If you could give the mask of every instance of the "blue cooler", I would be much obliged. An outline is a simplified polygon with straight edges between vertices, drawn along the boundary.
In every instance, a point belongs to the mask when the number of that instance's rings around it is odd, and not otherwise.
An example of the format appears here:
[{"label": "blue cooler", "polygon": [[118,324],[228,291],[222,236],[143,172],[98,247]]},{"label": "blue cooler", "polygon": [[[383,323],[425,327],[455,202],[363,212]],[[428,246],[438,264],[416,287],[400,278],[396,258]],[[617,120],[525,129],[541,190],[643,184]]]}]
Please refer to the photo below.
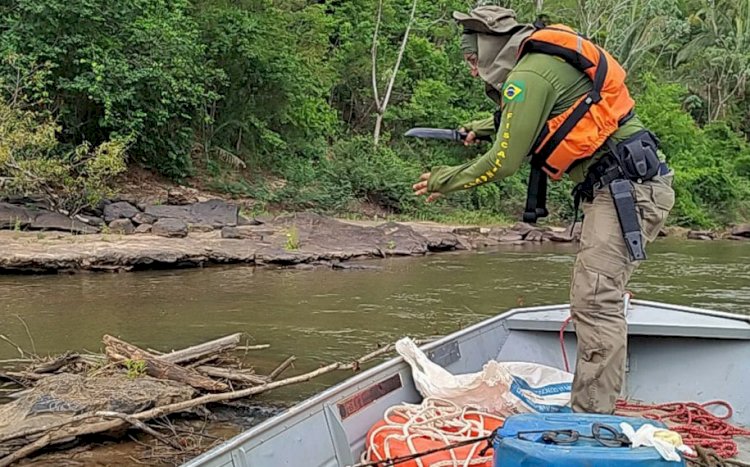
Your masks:
[{"label": "blue cooler", "polygon": [[[651,467],[686,466],[684,459],[679,462],[665,461],[653,447],[608,447],[591,438],[594,425],[598,423],[607,426],[599,430],[602,438],[613,438],[612,434],[605,430],[609,426],[621,435],[620,422],[627,422],[637,431],[642,424],[651,423],[658,427],[665,427],[661,422],[639,418],[603,415],[568,413],[545,414],[537,413],[516,415],[509,417],[493,441],[494,455],[493,467],[545,467],[549,466],[604,467],[647,466]],[[564,441],[559,444],[552,444],[544,439],[544,432],[556,432],[557,441]],[[571,440],[564,430],[572,430],[582,435],[574,443],[564,443]]]}]

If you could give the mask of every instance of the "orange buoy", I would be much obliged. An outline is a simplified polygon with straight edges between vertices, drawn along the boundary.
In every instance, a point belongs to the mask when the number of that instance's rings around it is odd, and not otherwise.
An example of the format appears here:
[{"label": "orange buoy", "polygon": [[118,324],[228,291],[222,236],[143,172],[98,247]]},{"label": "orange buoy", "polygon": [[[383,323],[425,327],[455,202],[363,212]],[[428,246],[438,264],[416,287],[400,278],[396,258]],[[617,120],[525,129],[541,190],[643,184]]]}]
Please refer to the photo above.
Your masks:
[{"label": "orange buoy", "polygon": [[[366,450],[362,457],[363,462],[385,461],[390,459],[417,454],[448,446],[458,442],[488,436],[503,424],[502,418],[467,408],[462,408],[448,401],[428,397],[419,405],[405,404],[392,407],[386,411],[383,419],[375,424],[368,432],[366,443]],[[399,464],[404,467],[492,467],[492,450],[479,454],[487,445],[487,441],[479,441],[475,443],[425,455]]]}]

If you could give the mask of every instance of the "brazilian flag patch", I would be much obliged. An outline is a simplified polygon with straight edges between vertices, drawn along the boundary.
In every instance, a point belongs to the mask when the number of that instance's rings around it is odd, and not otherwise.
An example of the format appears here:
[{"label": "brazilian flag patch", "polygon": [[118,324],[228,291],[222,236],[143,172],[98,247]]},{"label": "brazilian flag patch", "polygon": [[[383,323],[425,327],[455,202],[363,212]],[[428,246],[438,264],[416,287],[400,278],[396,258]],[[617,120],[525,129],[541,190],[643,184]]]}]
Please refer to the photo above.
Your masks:
[{"label": "brazilian flag patch", "polygon": [[508,102],[520,102],[524,100],[526,91],[525,92],[525,87],[523,82],[515,81],[511,81],[506,84],[503,90],[503,95],[504,99]]}]

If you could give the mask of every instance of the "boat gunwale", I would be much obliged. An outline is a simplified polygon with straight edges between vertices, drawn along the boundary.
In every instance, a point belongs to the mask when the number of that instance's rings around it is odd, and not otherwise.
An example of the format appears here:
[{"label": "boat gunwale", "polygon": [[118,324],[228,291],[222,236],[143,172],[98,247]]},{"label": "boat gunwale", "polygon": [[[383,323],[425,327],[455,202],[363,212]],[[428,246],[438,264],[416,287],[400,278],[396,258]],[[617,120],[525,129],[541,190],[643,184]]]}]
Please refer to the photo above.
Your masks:
[{"label": "boat gunwale", "polygon": [[[345,379],[329,388],[294,405],[281,414],[270,418],[253,427],[240,433],[214,448],[187,462],[183,466],[198,466],[203,462],[228,453],[240,447],[254,437],[259,439],[257,445],[264,443],[263,434],[289,419],[326,402],[343,392],[377,377],[390,370],[402,370],[398,366],[405,366],[406,362],[398,355],[356,375]],[[569,304],[557,304],[518,308],[513,308],[501,314],[487,318],[467,327],[420,346],[423,351],[430,351],[480,329],[507,319],[517,314],[543,311],[564,310],[570,308]],[[629,301],[629,305],[638,305],[734,320],[750,324],[750,316],[686,306],[670,304],[652,301],[634,299]],[[294,425],[316,414],[318,411],[311,411],[308,416],[300,419]]]},{"label": "boat gunwale", "polygon": [[701,315],[723,318],[732,320],[741,321],[750,324],[750,315],[746,315],[707,309],[680,305],[673,305],[660,302],[644,300],[637,300],[633,299],[630,304],[635,304],[661,308],[669,308],[674,309],[677,311],[683,311]]}]

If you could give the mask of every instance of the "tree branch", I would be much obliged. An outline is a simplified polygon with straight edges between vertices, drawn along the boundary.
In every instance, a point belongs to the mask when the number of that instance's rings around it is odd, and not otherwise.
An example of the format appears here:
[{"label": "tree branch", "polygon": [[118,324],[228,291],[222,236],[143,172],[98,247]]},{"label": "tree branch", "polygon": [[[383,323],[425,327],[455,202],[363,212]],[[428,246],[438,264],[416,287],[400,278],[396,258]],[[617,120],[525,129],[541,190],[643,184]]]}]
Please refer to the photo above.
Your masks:
[{"label": "tree branch", "polygon": [[395,81],[405,50],[412,25],[413,24],[418,0],[413,0],[410,16],[402,41],[399,52],[388,86],[386,94],[384,98],[381,113],[385,113]]},{"label": "tree branch", "polygon": [[289,368],[296,359],[296,357],[292,355],[283,362],[275,369],[269,374],[269,379],[272,381],[282,374],[287,368]]},{"label": "tree branch", "polygon": [[377,44],[382,15],[382,10],[383,0],[379,0],[375,29],[373,35],[371,51],[372,63],[372,80],[373,94],[377,109],[380,109],[380,102],[377,81]]}]

